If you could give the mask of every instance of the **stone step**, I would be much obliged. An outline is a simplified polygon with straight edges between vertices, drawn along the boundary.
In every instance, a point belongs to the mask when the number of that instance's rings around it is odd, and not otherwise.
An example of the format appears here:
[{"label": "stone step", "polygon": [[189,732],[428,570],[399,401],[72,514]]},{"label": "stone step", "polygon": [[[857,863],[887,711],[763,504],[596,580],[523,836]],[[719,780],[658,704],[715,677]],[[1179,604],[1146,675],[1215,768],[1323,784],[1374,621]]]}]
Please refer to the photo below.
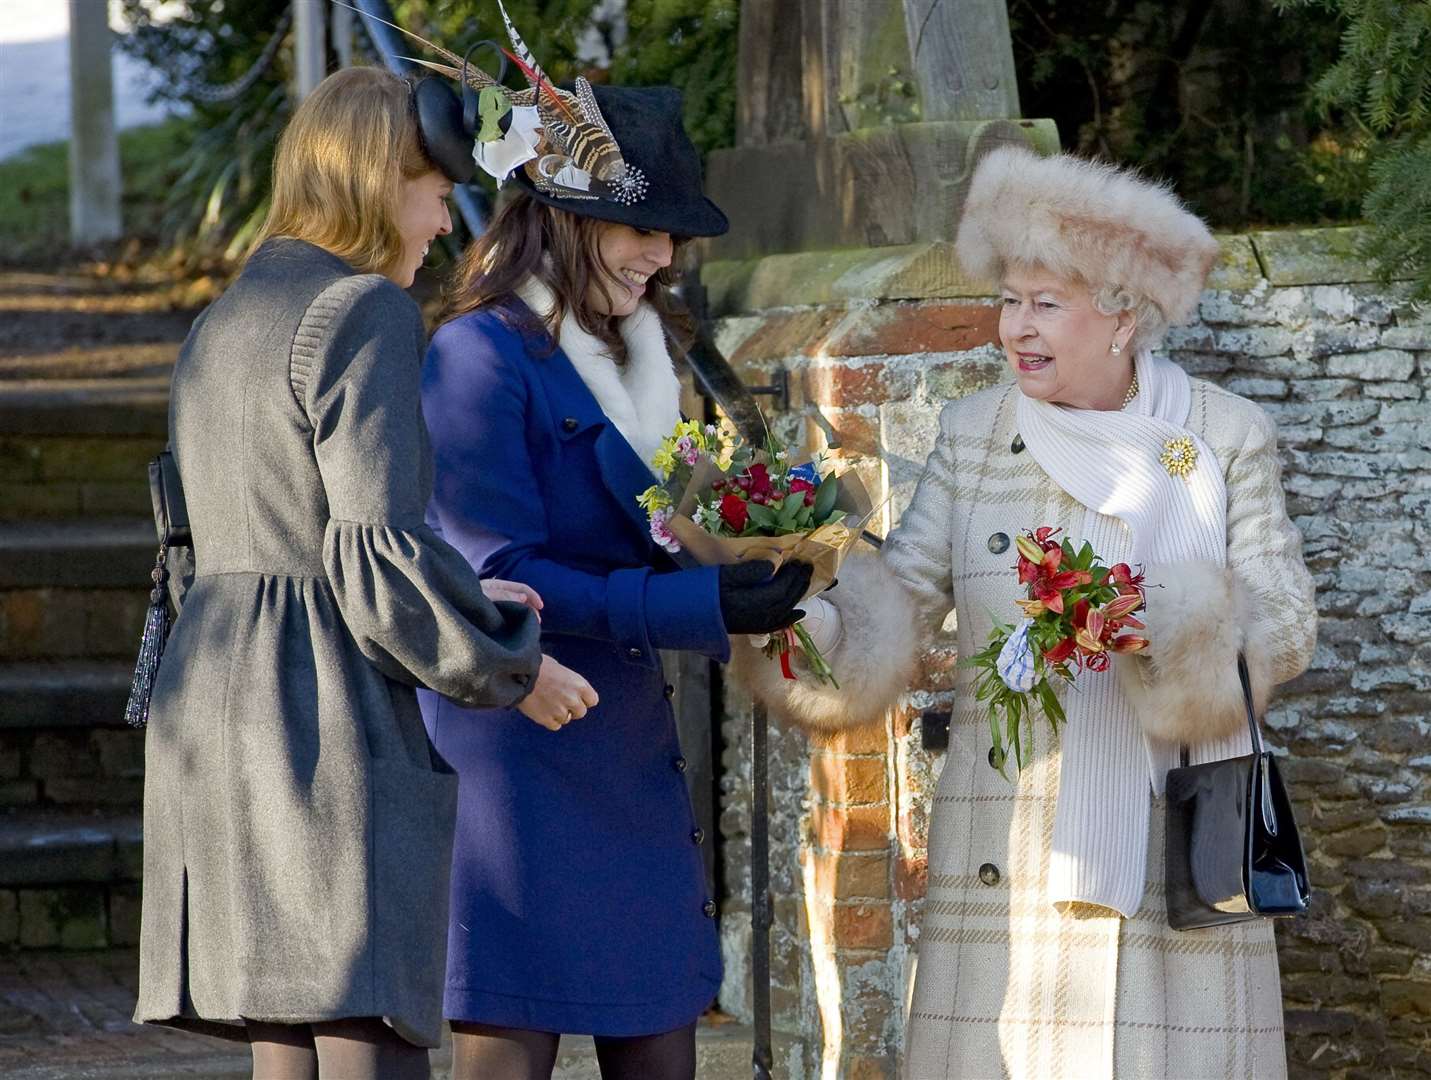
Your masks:
[{"label": "stone step", "polygon": [[0,381],[0,521],[64,520],[146,516],[149,512],[146,465],[164,445],[167,432],[167,379]]},{"label": "stone step", "polygon": [[36,588],[146,588],[158,548],[155,531],[151,520],[125,519],[102,522],[0,522],[0,590]]},{"label": "stone step", "polygon": [[0,523],[0,664],[66,660],[85,661],[133,659],[143,625],[157,545],[151,522],[131,518],[104,522]]},{"label": "stone step", "polygon": [[129,436],[165,437],[167,433],[168,377],[123,379],[27,380],[0,382],[0,435]]},{"label": "stone step", "polygon": [[80,815],[49,812],[24,812],[0,817],[0,888],[9,888],[140,881],[142,867],[142,818],[136,814],[117,816]]},{"label": "stone step", "polygon": [[0,664],[63,660],[84,661],[134,659],[148,606],[149,587],[147,566],[130,588],[58,588],[48,587],[0,590]]},{"label": "stone step", "polygon": [[[123,714],[133,675],[133,661],[118,660],[109,662],[86,661],[0,664],[0,730],[11,728],[65,728],[120,727],[124,725]],[[138,640],[131,644],[137,654]]]}]

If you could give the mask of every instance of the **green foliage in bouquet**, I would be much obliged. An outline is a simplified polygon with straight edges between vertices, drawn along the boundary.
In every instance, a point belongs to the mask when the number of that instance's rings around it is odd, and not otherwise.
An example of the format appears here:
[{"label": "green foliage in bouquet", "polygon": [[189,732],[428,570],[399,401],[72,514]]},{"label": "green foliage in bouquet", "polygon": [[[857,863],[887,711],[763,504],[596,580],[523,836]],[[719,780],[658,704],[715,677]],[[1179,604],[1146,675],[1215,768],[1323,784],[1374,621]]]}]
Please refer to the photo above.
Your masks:
[{"label": "green foliage in bouquet", "polygon": [[993,749],[991,764],[1003,774],[1011,749],[1019,771],[1024,766],[1024,732],[1031,738],[1035,711],[1041,711],[1056,736],[1067,717],[1048,678],[1050,673],[1070,684],[1075,676],[1068,665],[1048,663],[1044,655],[1058,631],[1048,628],[1040,628],[1042,632],[1028,631],[1035,658],[1035,671],[1039,677],[1030,691],[1021,692],[1008,687],[995,668],[1000,654],[1016,628],[1013,624],[996,621],[987,645],[967,661],[970,665],[984,669],[976,683],[976,699],[988,709]]}]

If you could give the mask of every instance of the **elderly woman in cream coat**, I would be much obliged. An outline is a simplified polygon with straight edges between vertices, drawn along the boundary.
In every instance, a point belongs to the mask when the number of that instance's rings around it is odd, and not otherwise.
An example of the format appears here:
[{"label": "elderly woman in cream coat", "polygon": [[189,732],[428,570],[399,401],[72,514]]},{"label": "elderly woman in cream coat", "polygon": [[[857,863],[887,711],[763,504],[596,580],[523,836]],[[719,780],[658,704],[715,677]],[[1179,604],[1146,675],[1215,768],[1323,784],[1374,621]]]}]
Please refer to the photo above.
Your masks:
[{"label": "elderly woman in cream coat", "polygon": [[[781,679],[746,648],[737,667],[760,698],[796,722],[827,728],[871,722],[908,684],[914,657],[955,610],[959,653],[970,656],[986,643],[994,620],[1016,618],[1013,537],[1044,524],[1091,543],[1106,563],[1142,564],[1147,572],[1146,652],[1115,656],[1111,671],[1081,673],[1076,690],[1059,692],[1069,721],[1056,737],[1039,717],[1022,772],[1008,780],[993,768],[989,719],[972,692],[973,670],[960,672],[948,754],[935,799],[929,841],[929,881],[905,1051],[910,1080],[943,1078],[1284,1077],[1285,1063],[1278,971],[1271,924],[1264,920],[1188,933],[1168,928],[1163,887],[1162,822],[1164,778],[1185,743],[1195,763],[1250,753],[1235,659],[1246,654],[1259,707],[1272,687],[1302,672],[1314,646],[1316,613],[1299,534],[1286,515],[1273,422],[1254,403],[1195,378],[1150,351],[1167,325],[1191,317],[1218,247],[1204,226],[1166,190],[1106,165],[1003,148],[985,157],[976,171],[955,250],[967,273],[1001,286],[1000,338],[1016,381],[949,403],[913,500],[878,557],[849,561],[825,601],[809,605],[842,683],[840,692]],[[1169,447],[1188,449],[1189,469],[1168,468]]]}]

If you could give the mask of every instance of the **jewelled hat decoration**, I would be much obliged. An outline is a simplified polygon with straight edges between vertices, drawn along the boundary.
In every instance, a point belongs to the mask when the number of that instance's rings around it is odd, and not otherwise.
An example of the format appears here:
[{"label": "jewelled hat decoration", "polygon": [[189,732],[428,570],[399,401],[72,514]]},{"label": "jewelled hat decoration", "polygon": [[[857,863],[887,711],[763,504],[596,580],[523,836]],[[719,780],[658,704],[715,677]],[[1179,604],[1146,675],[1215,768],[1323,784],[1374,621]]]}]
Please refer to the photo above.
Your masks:
[{"label": "jewelled hat decoration", "polygon": [[[600,109],[589,81],[578,76],[571,91],[556,86],[546,75],[513,24],[501,0],[497,2],[511,45],[510,49],[488,40],[473,46],[464,58],[395,24],[387,24],[435,52],[445,63],[413,57],[407,59],[457,82],[463,89],[464,128],[475,131],[475,144],[470,152],[477,165],[502,184],[519,168],[537,191],[554,198],[584,201],[606,201],[628,207],[644,200],[650,184],[642,171],[627,162]],[[473,52],[484,45],[495,48],[504,61],[497,79],[468,62]],[[508,59],[522,72],[529,88],[514,92],[500,83]],[[419,86],[419,110],[433,94],[424,95]]]}]

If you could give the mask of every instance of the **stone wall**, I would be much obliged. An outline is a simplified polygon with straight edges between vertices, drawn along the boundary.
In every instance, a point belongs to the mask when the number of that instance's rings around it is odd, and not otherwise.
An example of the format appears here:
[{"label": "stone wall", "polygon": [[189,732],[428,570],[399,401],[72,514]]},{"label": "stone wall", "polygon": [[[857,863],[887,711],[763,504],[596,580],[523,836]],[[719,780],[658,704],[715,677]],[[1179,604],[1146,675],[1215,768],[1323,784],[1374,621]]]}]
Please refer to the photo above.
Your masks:
[{"label": "stone wall", "polygon": [[[1341,1078],[1431,1076],[1431,601],[1431,314],[1372,284],[1354,252],[1354,229],[1227,236],[1196,324],[1171,333],[1166,348],[1187,370],[1258,401],[1279,423],[1289,509],[1303,533],[1323,620],[1308,673],[1283,689],[1266,721],[1271,743],[1283,754],[1317,890],[1310,915],[1278,926],[1290,1066],[1295,1076]],[[771,735],[774,1006],[780,1076],[864,1078],[894,1076],[924,889],[928,808],[942,763],[940,724],[947,721],[953,654],[943,647],[927,656],[918,681],[880,731],[818,739],[777,728]],[[769,383],[775,369],[789,370],[793,400],[775,422],[786,436],[818,450],[827,440],[808,409],[816,406],[873,489],[893,494],[881,532],[898,519],[931,446],[941,402],[1008,378],[995,340],[997,316],[991,300],[959,283],[947,244],[709,263],[704,274],[722,348],[748,383]],[[727,897],[722,922],[728,973],[721,1004],[749,1017],[749,703],[727,684],[723,813]]]}]

